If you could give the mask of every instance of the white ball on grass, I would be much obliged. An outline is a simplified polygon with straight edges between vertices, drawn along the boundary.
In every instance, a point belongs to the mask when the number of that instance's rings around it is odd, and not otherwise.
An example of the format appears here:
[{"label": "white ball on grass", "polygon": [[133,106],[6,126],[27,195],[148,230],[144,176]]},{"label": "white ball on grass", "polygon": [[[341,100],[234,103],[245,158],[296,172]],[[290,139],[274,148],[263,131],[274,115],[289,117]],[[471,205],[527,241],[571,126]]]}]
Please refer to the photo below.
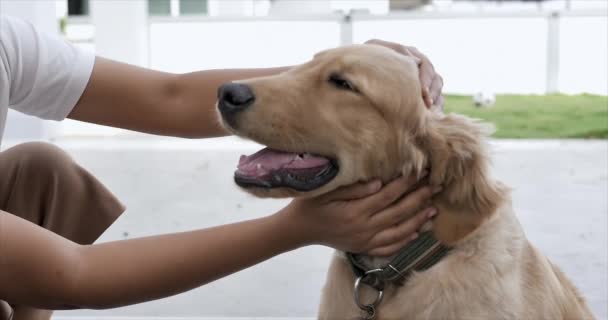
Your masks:
[{"label": "white ball on grass", "polygon": [[496,97],[494,93],[486,91],[476,93],[473,97],[473,102],[476,107],[483,107],[485,108],[490,107],[494,105],[496,101]]}]

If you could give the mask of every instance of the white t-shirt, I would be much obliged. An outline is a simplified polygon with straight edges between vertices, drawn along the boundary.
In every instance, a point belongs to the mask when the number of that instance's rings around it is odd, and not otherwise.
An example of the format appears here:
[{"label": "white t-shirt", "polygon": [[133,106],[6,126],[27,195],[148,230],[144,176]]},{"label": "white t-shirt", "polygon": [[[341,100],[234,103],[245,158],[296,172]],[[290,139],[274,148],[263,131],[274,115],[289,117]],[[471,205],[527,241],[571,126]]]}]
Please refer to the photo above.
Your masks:
[{"label": "white t-shirt", "polygon": [[78,49],[59,37],[39,32],[29,23],[23,20],[12,17],[0,16],[0,144],[2,140],[8,108],[30,115],[49,120],[63,120],[71,111],[81,96],[91,75],[95,57],[93,53],[89,53]]}]

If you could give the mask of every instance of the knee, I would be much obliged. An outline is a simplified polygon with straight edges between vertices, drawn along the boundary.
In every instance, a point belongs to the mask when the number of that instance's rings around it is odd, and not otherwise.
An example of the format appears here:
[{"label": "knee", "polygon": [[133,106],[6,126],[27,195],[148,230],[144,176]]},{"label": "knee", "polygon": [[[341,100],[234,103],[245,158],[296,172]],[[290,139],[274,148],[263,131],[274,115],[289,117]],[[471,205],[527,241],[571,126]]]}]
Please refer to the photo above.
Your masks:
[{"label": "knee", "polygon": [[12,156],[16,161],[20,169],[25,169],[29,173],[37,175],[46,175],[50,172],[68,170],[74,166],[74,163],[72,159],[66,152],[51,144],[39,142],[31,142],[18,145],[6,151],[8,153],[12,154]]}]

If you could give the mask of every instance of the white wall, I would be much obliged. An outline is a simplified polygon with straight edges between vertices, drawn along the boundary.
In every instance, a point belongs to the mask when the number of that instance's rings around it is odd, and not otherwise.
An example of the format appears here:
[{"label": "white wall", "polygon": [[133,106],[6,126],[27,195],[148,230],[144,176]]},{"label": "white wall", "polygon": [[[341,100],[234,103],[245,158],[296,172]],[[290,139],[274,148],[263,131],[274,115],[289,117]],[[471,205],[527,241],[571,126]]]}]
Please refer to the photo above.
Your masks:
[{"label": "white wall", "polygon": [[127,1],[121,0],[90,1],[91,22],[95,28],[95,35],[96,53],[101,56],[131,64],[142,66],[148,65],[148,29],[147,25],[148,13],[147,0],[131,0]]},{"label": "white wall", "polygon": [[604,17],[563,17],[560,21],[560,29],[559,52],[560,58],[558,83],[560,91],[568,93],[590,92],[608,95],[608,18]]},{"label": "white wall", "polygon": [[[552,78],[558,91],[566,93],[591,93],[608,95],[608,16],[565,16],[559,18],[555,47],[548,48],[549,22],[545,14],[479,17],[470,15],[456,16],[420,13],[411,15],[379,17],[363,15],[353,16],[353,43],[360,43],[372,38],[379,38],[416,46],[428,55],[445,80],[444,92],[470,94],[484,89],[500,93],[530,93],[541,94],[554,89],[548,78]],[[160,21],[152,21],[150,28],[150,67],[175,72],[185,72],[204,68],[264,67],[306,62],[316,51],[340,45],[340,18],[315,21],[298,19],[291,21],[275,18],[262,20],[211,19]],[[556,76],[548,75],[549,56],[557,60],[550,71]]]},{"label": "white wall", "polygon": [[[151,57],[150,64],[152,68],[172,72],[189,72],[202,69],[281,66],[297,64],[312,58],[313,54],[321,50],[339,45],[339,25],[330,21],[222,21],[207,23],[194,22],[172,23],[152,23],[150,27],[150,49]],[[316,36],[311,39],[312,34]]]},{"label": "white wall", "polygon": [[279,0],[275,0],[272,4],[270,9],[269,14],[273,15],[298,14],[300,15],[305,14],[326,14],[331,12],[332,8],[331,1],[325,1],[313,0],[309,1]]},{"label": "white wall", "polygon": [[254,0],[233,0],[229,1],[221,0],[208,0],[208,10],[209,15],[214,16],[248,16],[254,14]]},{"label": "white wall", "polygon": [[545,89],[547,24],[543,17],[519,18],[441,18],[381,21],[382,20],[356,21],[354,25],[354,43],[360,43],[372,38],[384,39],[415,46],[428,56],[445,80],[444,92],[471,94],[481,90],[498,92],[543,93]]}]

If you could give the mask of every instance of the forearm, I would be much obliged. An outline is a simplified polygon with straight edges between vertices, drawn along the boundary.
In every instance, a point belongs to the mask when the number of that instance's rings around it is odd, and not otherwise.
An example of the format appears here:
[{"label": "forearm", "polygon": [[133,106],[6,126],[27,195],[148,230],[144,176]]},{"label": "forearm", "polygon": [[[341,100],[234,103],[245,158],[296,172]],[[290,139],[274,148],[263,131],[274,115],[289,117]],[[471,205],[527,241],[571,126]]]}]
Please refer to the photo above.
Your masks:
[{"label": "forearm", "polygon": [[282,213],[259,219],[195,231],[171,234],[85,246],[81,246],[27,221],[0,211],[0,299],[14,303],[47,309],[108,308],[148,301],[181,293],[258,263],[279,254],[296,248],[310,242],[308,234],[303,233],[296,220]]},{"label": "forearm", "polygon": [[78,286],[76,295],[80,300],[77,307],[96,308],[114,307],[156,299],[183,292],[256,264],[276,255],[296,248],[303,243],[293,234],[282,220],[276,215],[270,217],[197,231],[107,243],[83,248],[81,261],[85,261],[80,267],[77,280]]},{"label": "forearm", "polygon": [[142,68],[97,57],[91,77],[79,101],[68,117],[72,119],[148,133],[191,138],[215,137],[229,134],[220,126],[216,113],[217,88],[223,83],[240,79],[270,75],[284,71],[288,68],[207,70],[179,75]]}]

